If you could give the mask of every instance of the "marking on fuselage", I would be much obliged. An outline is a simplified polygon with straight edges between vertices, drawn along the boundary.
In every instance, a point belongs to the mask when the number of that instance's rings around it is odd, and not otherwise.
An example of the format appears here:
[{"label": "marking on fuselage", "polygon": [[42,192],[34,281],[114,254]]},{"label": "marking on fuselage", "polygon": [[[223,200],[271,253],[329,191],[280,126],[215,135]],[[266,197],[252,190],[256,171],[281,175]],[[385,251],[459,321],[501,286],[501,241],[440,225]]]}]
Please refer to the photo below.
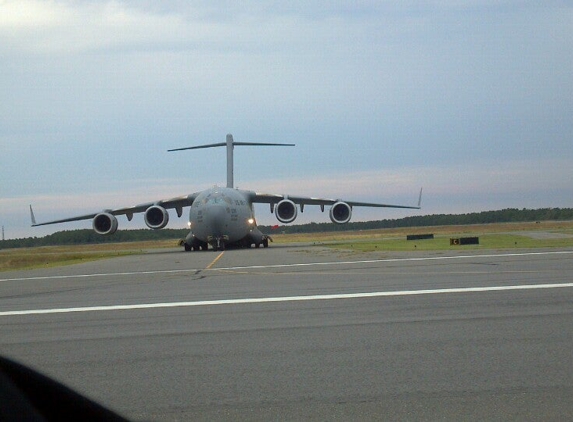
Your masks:
[{"label": "marking on fuselage", "polygon": [[366,292],[299,296],[229,299],[183,302],[159,303],[82,307],[47,309],[37,309],[0,312],[0,317],[7,316],[48,314],[60,314],[64,313],[106,311],[153,309],[183,307],[226,305],[257,304],[284,302],[292,302],[326,300],[347,299],[357,299],[385,297],[417,296],[421,295],[440,294],[479,293],[501,291],[534,290],[546,289],[569,288],[573,287],[573,283],[555,283],[553,284],[521,285],[480,287],[414,290]]}]

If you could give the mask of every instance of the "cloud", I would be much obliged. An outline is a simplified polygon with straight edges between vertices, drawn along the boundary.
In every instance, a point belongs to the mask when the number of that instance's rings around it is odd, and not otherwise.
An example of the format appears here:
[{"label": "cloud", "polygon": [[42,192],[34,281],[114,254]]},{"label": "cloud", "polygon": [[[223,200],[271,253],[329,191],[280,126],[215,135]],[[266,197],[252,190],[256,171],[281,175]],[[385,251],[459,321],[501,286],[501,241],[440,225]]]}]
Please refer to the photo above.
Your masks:
[{"label": "cloud", "polygon": [[[197,2],[170,7],[146,7],[146,3],[113,1],[97,2],[62,1],[23,1],[4,1],[0,21],[0,30],[15,50],[36,54],[63,55],[103,51],[123,52],[201,50],[205,54],[237,52],[245,53],[284,52],[285,47],[295,45],[303,50],[330,41],[335,43],[340,35],[342,15],[318,17],[316,12],[321,9],[305,8],[309,13],[296,13],[291,9],[264,7],[257,5],[234,7],[230,4],[219,5]],[[360,28],[357,22],[354,30]]]},{"label": "cloud", "polygon": [[165,40],[173,39],[182,26],[181,20],[176,15],[158,15],[131,8],[120,2],[95,2],[27,1],[4,1],[2,17],[0,17],[0,31],[8,36],[13,49],[34,54],[56,55],[69,54],[109,49],[135,48],[143,43],[159,43]]},{"label": "cloud", "polygon": [[[573,165],[572,74],[573,52],[572,7],[561,2],[483,1],[409,2],[387,1],[247,2],[211,1],[0,1],[0,181],[4,225],[28,224],[27,203],[58,217],[187,193],[225,180],[223,150],[173,155],[164,154],[167,148],[222,141],[230,131],[238,141],[294,142],[298,147],[286,150],[247,150],[237,153],[237,185],[263,191],[400,203],[415,203],[419,186],[425,186],[424,212],[451,212],[515,206],[566,206]],[[369,210],[356,210],[355,218],[367,218]]]}]

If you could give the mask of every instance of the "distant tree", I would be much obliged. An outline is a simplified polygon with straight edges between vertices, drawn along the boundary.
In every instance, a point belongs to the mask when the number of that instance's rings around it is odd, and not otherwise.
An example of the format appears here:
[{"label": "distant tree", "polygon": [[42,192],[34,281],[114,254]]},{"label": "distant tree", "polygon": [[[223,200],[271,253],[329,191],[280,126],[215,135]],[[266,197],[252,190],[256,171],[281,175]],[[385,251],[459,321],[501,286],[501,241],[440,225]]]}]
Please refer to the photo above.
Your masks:
[{"label": "distant tree", "polygon": [[[261,231],[268,234],[279,233],[309,233],[354,230],[364,230],[388,228],[396,228],[480,224],[535,221],[573,220],[573,208],[545,208],[533,210],[525,209],[508,208],[501,210],[462,214],[439,214],[362,222],[352,222],[342,225],[333,224],[329,222],[319,223],[314,222],[300,225],[260,226]],[[66,230],[57,232],[41,238],[34,237],[8,240],[0,240],[0,249],[40,246],[108,243],[119,242],[132,242],[165,239],[182,239],[188,234],[188,229],[171,229],[153,230],[149,229],[127,230],[121,230],[110,236],[102,236],[97,234],[92,230],[84,229],[82,230]]]}]

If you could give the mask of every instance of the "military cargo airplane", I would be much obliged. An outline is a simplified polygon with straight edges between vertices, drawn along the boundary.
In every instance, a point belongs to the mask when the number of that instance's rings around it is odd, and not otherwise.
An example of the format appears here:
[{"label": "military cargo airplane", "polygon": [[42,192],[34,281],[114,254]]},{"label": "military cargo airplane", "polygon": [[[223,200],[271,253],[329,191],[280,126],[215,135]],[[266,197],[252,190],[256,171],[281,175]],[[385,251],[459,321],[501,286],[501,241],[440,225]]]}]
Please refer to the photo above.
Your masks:
[{"label": "military cargo airplane", "polygon": [[45,225],[92,219],[92,227],[95,232],[102,235],[112,235],[118,228],[117,215],[125,215],[130,222],[135,213],[143,213],[145,224],[152,229],[161,229],[167,226],[169,219],[168,209],[175,209],[178,217],[182,216],[184,207],[190,206],[188,226],[192,229],[182,243],[186,251],[208,250],[209,245],[214,251],[223,250],[227,247],[261,247],[268,247],[271,238],[257,228],[253,207],[253,203],[265,203],[270,205],[270,212],[275,214],[278,221],[285,224],[292,223],[297,217],[299,208],[302,213],[305,205],[318,205],[324,213],[325,206],[330,206],[329,216],[332,222],[338,224],[344,224],[350,221],[353,206],[421,209],[421,189],[417,206],[395,205],[295,196],[280,194],[268,194],[234,188],[233,173],[233,150],[235,146],[294,146],[294,144],[235,142],[230,134],[226,138],[226,142],[173,149],[167,151],[177,151],[225,146],[227,151],[227,186],[210,188],[202,191],[183,196],[141,204],[129,207],[107,210],[85,215],[45,222],[37,223],[31,205],[30,210],[33,227]]}]

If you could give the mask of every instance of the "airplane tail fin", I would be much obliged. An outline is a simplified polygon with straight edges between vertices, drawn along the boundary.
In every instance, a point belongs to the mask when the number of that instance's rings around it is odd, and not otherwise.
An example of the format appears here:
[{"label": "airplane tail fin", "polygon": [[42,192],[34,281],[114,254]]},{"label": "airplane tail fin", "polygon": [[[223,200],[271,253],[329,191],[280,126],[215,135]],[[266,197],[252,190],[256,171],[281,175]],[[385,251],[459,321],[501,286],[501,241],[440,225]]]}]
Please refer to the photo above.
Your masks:
[{"label": "airplane tail fin", "polygon": [[420,190],[418,202],[417,207],[420,208],[421,208],[422,196],[423,186]]},{"label": "airplane tail fin", "polygon": [[168,150],[168,152],[197,149],[217,147],[225,146],[227,153],[227,187],[232,188],[234,187],[233,151],[234,146],[295,146],[295,144],[277,143],[244,142],[235,142],[231,134],[227,134],[225,143],[220,143],[208,144],[196,146],[172,149]]}]

